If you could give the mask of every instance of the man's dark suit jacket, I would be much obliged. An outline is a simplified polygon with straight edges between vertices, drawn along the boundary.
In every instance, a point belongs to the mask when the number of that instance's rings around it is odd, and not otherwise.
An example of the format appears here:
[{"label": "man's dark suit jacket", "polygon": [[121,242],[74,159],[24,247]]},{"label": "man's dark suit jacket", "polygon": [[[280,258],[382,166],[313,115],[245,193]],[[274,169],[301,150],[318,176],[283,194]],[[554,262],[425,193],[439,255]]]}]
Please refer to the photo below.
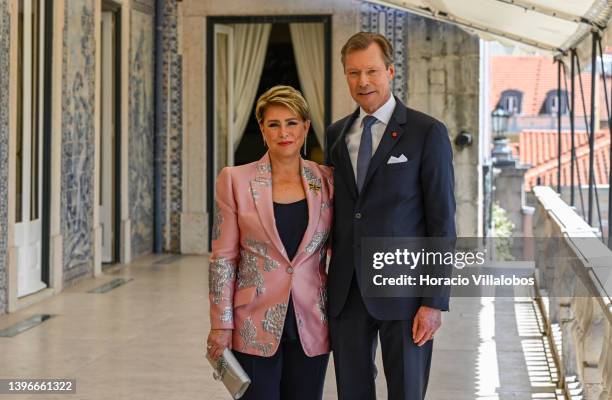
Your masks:
[{"label": "man's dark suit jacket", "polygon": [[[382,139],[370,162],[362,192],[358,193],[353,170],[345,140],[345,136],[359,115],[359,110],[329,126],[326,133],[325,156],[326,164],[334,167],[335,192],[334,201],[334,220],[332,237],[332,252],[328,275],[328,308],[330,316],[337,317],[342,310],[348,294],[354,272],[359,283],[361,278],[361,237],[456,237],[455,220],[454,175],[451,146],[446,128],[442,123],[427,115],[408,108],[396,98],[396,106]],[[446,295],[439,297],[407,298],[384,298],[362,297],[367,309],[372,316],[380,320],[408,320],[413,318],[420,305],[448,311],[449,299]],[[398,157],[403,154],[409,161],[402,163],[386,164],[391,156]]]}]

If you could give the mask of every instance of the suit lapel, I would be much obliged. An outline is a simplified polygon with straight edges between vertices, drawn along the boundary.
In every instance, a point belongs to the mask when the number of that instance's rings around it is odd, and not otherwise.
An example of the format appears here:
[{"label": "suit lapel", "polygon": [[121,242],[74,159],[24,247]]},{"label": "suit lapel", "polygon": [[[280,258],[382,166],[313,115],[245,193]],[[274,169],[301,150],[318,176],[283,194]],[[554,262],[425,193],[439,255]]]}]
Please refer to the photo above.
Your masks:
[{"label": "suit lapel", "polygon": [[320,216],[322,197],[321,193],[323,184],[321,176],[315,168],[310,168],[307,162],[300,158],[300,171],[302,183],[306,197],[308,209],[308,224],[293,261],[289,260],[286,251],[278,233],[274,216],[272,182],[271,166],[268,153],[266,153],[262,159],[257,163],[255,172],[253,174],[250,183],[255,205],[262,225],[268,236],[274,245],[284,257],[286,261],[296,266],[307,255],[306,251],[309,244],[315,235]]},{"label": "suit lapel", "polygon": [[273,205],[272,182],[271,167],[268,152],[259,161],[256,165],[256,169],[253,174],[250,183],[251,187],[251,191],[260,220],[263,227],[273,244],[277,249],[285,258],[288,263],[289,261],[286,252],[276,228]]},{"label": "suit lapel", "polygon": [[339,165],[335,166],[336,168],[340,167],[351,192],[353,198],[357,198],[358,194],[354,172],[350,157],[346,143],[346,135],[351,128],[357,118],[358,118],[360,111],[358,107],[355,112],[346,121],[341,132],[334,145],[335,149],[340,160]]},{"label": "suit lapel", "polygon": [[[402,125],[404,125],[406,121],[406,108],[396,97],[396,106],[378,146],[370,162],[363,185],[362,192],[364,191],[369,181],[372,177],[378,167],[386,160],[389,153],[400,140],[404,132]],[[397,135],[391,135],[394,131]]]},{"label": "suit lapel", "polygon": [[307,255],[306,250],[309,244],[315,235],[319,220],[321,208],[322,196],[321,192],[323,183],[317,169],[308,167],[308,163],[301,159],[300,169],[302,178],[302,182],[306,196],[308,207],[308,221],[307,228],[294,258],[293,264],[298,265]]}]

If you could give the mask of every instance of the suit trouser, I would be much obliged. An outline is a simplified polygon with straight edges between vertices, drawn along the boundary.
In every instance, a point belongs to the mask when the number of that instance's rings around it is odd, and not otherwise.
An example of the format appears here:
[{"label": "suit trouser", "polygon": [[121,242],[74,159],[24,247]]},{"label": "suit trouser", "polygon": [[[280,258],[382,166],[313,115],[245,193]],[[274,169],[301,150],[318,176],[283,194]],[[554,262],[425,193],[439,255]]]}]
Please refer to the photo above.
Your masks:
[{"label": "suit trouser", "polygon": [[329,354],[312,357],[308,357],[304,352],[299,339],[282,341],[281,342],[276,353],[270,357],[257,356],[234,351],[235,356],[252,381],[241,400],[313,400],[322,399],[323,387],[329,358]]},{"label": "suit trouser", "polygon": [[383,363],[388,392],[388,400],[424,400],[429,376],[433,340],[428,341],[420,348],[412,341],[412,320],[382,321],[371,317],[364,304],[354,276],[349,293],[343,309],[338,316],[330,318],[330,331],[339,400],[376,400],[375,380],[377,372],[375,364],[377,341],[377,332],[380,337]]}]

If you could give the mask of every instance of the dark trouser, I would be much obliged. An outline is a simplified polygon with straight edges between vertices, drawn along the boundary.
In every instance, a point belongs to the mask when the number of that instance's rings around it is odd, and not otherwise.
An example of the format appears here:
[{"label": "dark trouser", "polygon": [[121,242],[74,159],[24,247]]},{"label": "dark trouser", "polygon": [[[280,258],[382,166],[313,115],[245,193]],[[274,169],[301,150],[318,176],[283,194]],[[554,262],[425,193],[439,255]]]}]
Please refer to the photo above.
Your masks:
[{"label": "dark trouser", "polygon": [[412,339],[412,320],[392,321],[380,321],[370,316],[364,304],[354,277],[347,300],[341,313],[336,317],[330,318],[331,345],[333,350],[338,396],[338,400],[376,400],[375,380],[377,372],[375,365],[375,358],[377,343],[377,332],[380,337],[384,372],[386,377],[389,400],[424,400],[429,374],[433,341],[429,341],[421,347],[416,346]]},{"label": "dark trouser", "polygon": [[312,357],[308,357],[304,352],[299,340],[282,341],[276,353],[271,357],[263,357],[251,355],[234,351],[236,357],[252,381],[241,400],[321,400],[322,396],[329,354]]}]

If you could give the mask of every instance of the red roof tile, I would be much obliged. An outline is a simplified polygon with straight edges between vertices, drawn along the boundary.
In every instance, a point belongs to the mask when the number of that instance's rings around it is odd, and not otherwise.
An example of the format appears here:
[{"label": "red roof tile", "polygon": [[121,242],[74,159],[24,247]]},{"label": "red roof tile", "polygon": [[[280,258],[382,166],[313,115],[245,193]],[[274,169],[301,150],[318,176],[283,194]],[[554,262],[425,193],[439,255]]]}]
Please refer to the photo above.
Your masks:
[{"label": "red roof tile", "polygon": [[[530,116],[538,116],[546,98],[548,92],[557,89],[557,66],[550,57],[538,56],[493,56],[491,60],[491,100],[490,109],[494,110],[500,99],[502,92],[506,90],[520,90],[523,94],[521,115]],[[584,108],[578,79],[576,79],[576,116],[582,116],[590,112],[591,73],[581,73],[585,101]],[[605,110],[605,98],[603,92],[602,82],[600,80],[599,97],[600,110]],[[571,89],[571,81],[568,75],[567,82],[567,90]],[[565,84],[562,79],[562,89],[565,89]]]},{"label": "red roof tile", "polygon": [[[557,186],[558,155],[557,140],[558,135],[556,131],[549,131],[522,131],[519,135],[519,142],[513,146],[513,153],[518,156],[521,163],[533,165],[525,174],[525,188],[528,192],[536,184],[539,177],[542,185]],[[595,153],[594,160],[595,184],[608,184],[610,160],[609,156],[610,148],[610,135],[607,129],[596,132],[594,149]],[[574,175],[574,184],[588,185],[589,146],[588,139],[585,131],[575,132],[576,160]],[[569,186],[571,182],[571,168],[570,164],[571,152],[571,132],[564,131],[561,135],[561,186]]]}]

